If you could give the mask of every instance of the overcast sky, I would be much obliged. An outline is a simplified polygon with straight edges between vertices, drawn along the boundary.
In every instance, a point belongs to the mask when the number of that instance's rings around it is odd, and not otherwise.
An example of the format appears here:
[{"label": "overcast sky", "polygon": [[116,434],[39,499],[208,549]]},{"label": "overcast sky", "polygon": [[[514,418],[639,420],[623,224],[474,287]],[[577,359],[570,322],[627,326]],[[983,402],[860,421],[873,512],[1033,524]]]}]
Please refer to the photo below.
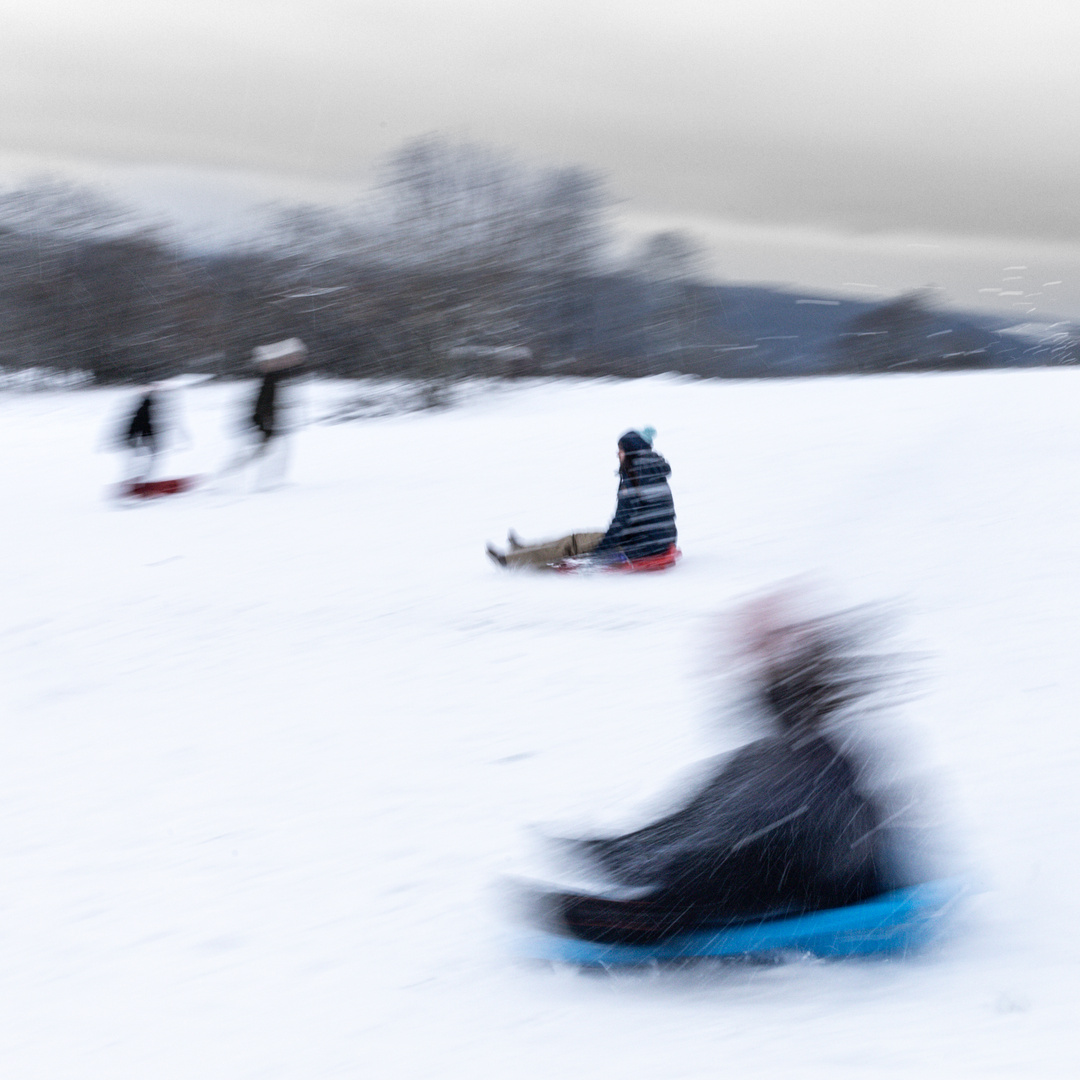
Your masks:
[{"label": "overcast sky", "polygon": [[[43,167],[107,176],[150,191],[191,213],[225,214],[255,193],[332,198],[369,182],[376,163],[407,138],[433,131],[498,144],[538,162],[585,164],[606,174],[632,222],[691,226],[709,244],[716,270],[725,278],[762,277],[850,290],[942,284],[955,302],[1023,304],[1080,316],[1080,2],[1070,0],[391,0],[0,0],[0,164],[9,174]],[[977,290],[1002,288],[1025,266],[1021,300]]]}]

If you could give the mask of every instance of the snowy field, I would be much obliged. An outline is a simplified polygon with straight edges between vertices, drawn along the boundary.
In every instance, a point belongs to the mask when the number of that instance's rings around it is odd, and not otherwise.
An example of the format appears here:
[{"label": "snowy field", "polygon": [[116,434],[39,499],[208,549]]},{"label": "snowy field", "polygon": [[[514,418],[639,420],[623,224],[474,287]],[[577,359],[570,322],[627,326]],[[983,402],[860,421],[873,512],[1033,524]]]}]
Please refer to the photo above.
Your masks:
[{"label": "snowy field", "polygon": [[[1080,371],[709,384],[671,379],[538,385],[478,394],[455,410],[303,428],[296,436],[289,484],[275,490],[202,492],[125,510],[103,497],[119,463],[95,448],[129,395],[105,390],[0,395],[3,610],[0,622],[4,734],[0,787],[0,1075],[14,1079],[317,1078],[1063,1077],[1077,1075],[1080,956],[1077,828],[1080,793]],[[530,826],[578,828],[627,823],[661,805],[693,764],[746,736],[724,727],[709,664],[713,616],[776,582],[808,574],[841,603],[892,599],[905,610],[904,643],[926,654],[924,692],[898,720],[912,768],[931,779],[965,862],[982,883],[950,941],[913,960],[726,964],[601,976],[526,964],[511,957],[501,880],[535,866]],[[684,560],[670,575],[576,578],[501,573],[483,556],[484,541],[604,526],[614,506],[616,436],[649,423],[670,463]],[[229,420],[249,388],[233,384],[185,391],[195,450],[178,468],[207,471],[229,455]],[[308,386],[310,418],[328,410],[344,387]]]}]

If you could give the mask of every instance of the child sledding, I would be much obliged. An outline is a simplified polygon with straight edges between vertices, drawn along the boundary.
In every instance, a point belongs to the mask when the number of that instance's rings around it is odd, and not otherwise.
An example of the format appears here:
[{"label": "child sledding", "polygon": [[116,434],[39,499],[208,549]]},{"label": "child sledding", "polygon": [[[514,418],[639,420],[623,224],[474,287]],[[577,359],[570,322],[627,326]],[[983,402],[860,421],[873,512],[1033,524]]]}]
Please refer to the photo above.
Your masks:
[{"label": "child sledding", "polygon": [[616,513],[606,531],[595,530],[572,533],[554,540],[532,543],[522,542],[511,529],[508,535],[509,546],[503,553],[488,544],[487,555],[497,564],[508,569],[552,569],[564,572],[597,570],[610,571],[651,571],[665,569],[673,565],[678,557],[675,511],[668,480],[671,470],[666,460],[651,447],[655,432],[650,428],[626,431],[618,440],[619,482]]}]

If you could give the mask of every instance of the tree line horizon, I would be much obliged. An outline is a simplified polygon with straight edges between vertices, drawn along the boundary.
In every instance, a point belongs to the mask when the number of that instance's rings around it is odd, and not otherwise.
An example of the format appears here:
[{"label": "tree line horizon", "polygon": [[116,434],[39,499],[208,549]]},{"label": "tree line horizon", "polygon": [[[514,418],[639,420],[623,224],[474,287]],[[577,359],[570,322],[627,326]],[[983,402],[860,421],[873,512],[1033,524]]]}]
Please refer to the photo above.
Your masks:
[{"label": "tree line horizon", "polygon": [[690,235],[658,230],[627,250],[613,224],[615,201],[601,175],[578,167],[536,167],[503,151],[432,135],[407,143],[390,157],[370,198],[352,207],[280,206],[257,238],[218,252],[189,251],[129,209],[85,187],[54,181],[38,181],[0,195],[0,367],[88,373],[97,384],[147,382],[188,371],[236,378],[252,374],[251,349],[267,341],[298,336],[308,344],[311,370],[330,376],[443,382],[469,377],[639,376],[670,372],[709,377],[993,367],[1017,363],[1075,363],[1079,352],[1073,334],[1026,353],[979,320],[945,315],[918,292],[878,306],[847,300],[796,310],[796,300],[778,290],[708,284],[702,279],[703,251]]}]

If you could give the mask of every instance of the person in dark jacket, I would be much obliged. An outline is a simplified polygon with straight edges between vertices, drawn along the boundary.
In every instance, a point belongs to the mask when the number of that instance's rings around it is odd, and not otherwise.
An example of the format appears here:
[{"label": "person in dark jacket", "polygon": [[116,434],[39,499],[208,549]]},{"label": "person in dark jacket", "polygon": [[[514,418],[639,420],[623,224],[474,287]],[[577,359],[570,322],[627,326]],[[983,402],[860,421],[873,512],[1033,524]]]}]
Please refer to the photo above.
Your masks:
[{"label": "person in dark jacket", "polygon": [[264,373],[253,407],[250,422],[261,444],[265,444],[280,434],[280,423],[278,413],[278,389],[283,379],[289,372],[281,370],[272,370]]},{"label": "person in dark jacket", "polygon": [[846,906],[864,901],[899,885],[892,816],[860,786],[860,764],[846,745],[844,726],[862,701],[882,686],[882,658],[869,657],[863,649],[867,621],[848,614],[770,628],[748,643],[756,668],[751,679],[753,704],[775,729],[719,763],[697,793],[682,808],[652,824],[622,836],[561,841],[563,847],[607,883],[608,891],[595,894],[550,892],[541,901],[542,919],[556,931],[602,943],[651,944],[684,932],[724,927],[738,922]]},{"label": "person in dark jacket", "polygon": [[[156,395],[152,386],[143,395],[122,434],[122,441],[131,451],[136,463],[135,471],[140,477],[144,477],[152,471],[160,447],[159,434],[156,422],[157,418]],[[137,464],[142,458],[142,465]]]},{"label": "person in dark jacket", "polygon": [[272,450],[277,449],[279,476],[284,474],[286,463],[285,441],[286,427],[282,415],[282,389],[287,379],[293,377],[307,356],[307,348],[300,339],[293,338],[257,347],[254,351],[253,360],[263,374],[250,412],[245,419],[245,425],[251,440],[222,471],[222,475],[241,469],[259,460],[268,458]]},{"label": "person in dark jacket", "polygon": [[143,389],[133,412],[127,415],[116,434],[114,444],[117,448],[128,452],[130,459],[126,466],[126,482],[139,483],[149,478],[155,470],[167,443],[175,441],[176,418],[173,410],[166,408],[164,399],[166,392],[161,383],[152,383]]},{"label": "person in dark jacket", "polygon": [[163,469],[162,462],[167,460],[174,451],[191,448],[192,439],[184,423],[179,396],[181,388],[186,383],[181,379],[173,378],[156,381],[145,386],[141,390],[133,411],[126,412],[118,425],[110,430],[103,445],[109,449],[122,451],[125,455],[123,483],[128,485],[148,482]]},{"label": "person in dark jacket", "polygon": [[641,432],[630,429],[618,439],[619,485],[616,512],[607,530],[574,533],[556,540],[524,545],[511,530],[508,551],[502,554],[489,544],[487,552],[492,560],[507,568],[549,567],[568,559],[582,560],[599,565],[623,561],[632,561],[666,553],[677,541],[674,504],[667,480],[671,470],[666,460],[652,448],[653,430],[647,427]]}]

